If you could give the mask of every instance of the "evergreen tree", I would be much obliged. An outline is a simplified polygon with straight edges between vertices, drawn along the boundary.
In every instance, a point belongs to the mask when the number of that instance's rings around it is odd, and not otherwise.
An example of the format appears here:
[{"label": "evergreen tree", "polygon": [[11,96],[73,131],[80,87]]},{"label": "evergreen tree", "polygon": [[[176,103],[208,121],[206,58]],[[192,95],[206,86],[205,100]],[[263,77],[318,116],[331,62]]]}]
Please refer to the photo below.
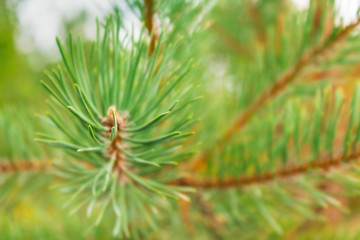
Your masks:
[{"label": "evergreen tree", "polygon": [[[180,1],[126,0],[126,6],[120,3],[106,19],[97,19],[97,37],[93,43],[71,34],[65,39],[56,39],[62,60],[57,68],[47,70],[41,83],[49,95],[47,112],[37,112],[35,107],[3,107],[0,111],[0,229],[1,239],[309,239],[360,239],[356,227],[358,189],[360,168],[357,161],[360,156],[360,85],[357,81],[358,76],[360,37],[358,30],[360,18],[345,26],[340,20],[333,0],[310,1],[309,9],[298,10],[291,1],[248,0],[238,1]],[[130,14],[136,16],[140,22],[130,29],[123,23]]]}]

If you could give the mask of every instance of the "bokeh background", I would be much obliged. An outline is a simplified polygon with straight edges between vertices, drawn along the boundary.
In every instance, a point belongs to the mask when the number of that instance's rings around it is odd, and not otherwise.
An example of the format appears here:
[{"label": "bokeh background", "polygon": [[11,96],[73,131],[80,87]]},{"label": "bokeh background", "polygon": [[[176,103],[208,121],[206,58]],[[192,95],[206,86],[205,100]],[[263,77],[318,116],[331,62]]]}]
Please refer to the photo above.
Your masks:
[{"label": "bokeh background", "polygon": [[71,31],[76,35],[81,35],[85,38],[94,39],[96,29],[94,21],[96,17],[101,18],[111,11],[113,6],[118,6],[127,17],[128,20],[127,25],[136,24],[136,18],[130,14],[130,11],[126,11],[126,5],[119,2],[110,1],[80,0],[75,1],[67,0],[0,0],[0,106],[9,105],[36,105],[38,109],[46,105],[44,101],[46,95],[38,82],[43,76],[42,71],[56,64],[60,59],[55,40],[55,36],[64,37]]},{"label": "bokeh background", "polygon": [[[95,17],[101,18],[107,14],[111,9],[115,5],[122,9],[122,13],[126,14],[127,24],[130,28],[132,24],[137,25],[136,18],[131,15],[130,11],[126,11],[126,5],[119,1],[111,0],[107,1],[101,0],[78,0],[74,1],[70,0],[0,0],[0,106],[7,105],[36,105],[37,109],[45,106],[45,92],[39,84],[39,80],[43,78],[42,70],[56,64],[60,57],[56,47],[55,36],[64,37],[70,30],[75,34],[80,34],[92,40],[95,36]],[[337,8],[339,12],[339,20],[344,24],[348,23],[356,18],[357,10],[360,5],[360,0],[337,0]],[[292,0],[297,7],[301,9],[307,8],[310,0]]]}]

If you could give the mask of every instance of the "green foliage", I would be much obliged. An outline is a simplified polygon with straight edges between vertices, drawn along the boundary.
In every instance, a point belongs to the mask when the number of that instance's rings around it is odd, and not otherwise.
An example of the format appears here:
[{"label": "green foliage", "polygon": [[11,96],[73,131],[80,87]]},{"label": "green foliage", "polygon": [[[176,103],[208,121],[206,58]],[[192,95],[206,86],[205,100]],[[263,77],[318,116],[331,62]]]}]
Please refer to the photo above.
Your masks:
[{"label": "green foliage", "polygon": [[[336,211],[337,218],[347,224],[343,214],[351,212],[355,215],[359,210],[350,203],[358,201],[359,166],[355,161],[360,155],[360,85],[358,81],[359,35],[351,26],[342,26],[338,22],[333,0],[311,1],[309,8],[301,11],[295,8],[290,1],[153,1],[127,0],[127,6],[142,23],[142,28],[126,29],[123,23],[127,15],[121,5],[115,7],[115,14],[108,17],[105,22],[97,21],[97,36],[95,41],[88,42],[70,34],[66,41],[57,40],[63,63],[53,70],[44,72],[48,80],[40,82],[50,95],[48,112],[39,123],[19,111],[2,110],[0,120],[0,164],[13,164],[12,171],[0,171],[0,200],[6,202],[6,217],[0,219],[0,227],[4,227],[9,238],[22,238],[12,232],[7,222],[16,219],[12,214],[25,195],[40,191],[51,186],[65,195],[53,201],[54,192],[47,192],[45,198],[54,204],[50,207],[61,223],[70,233],[49,227],[38,229],[43,237],[54,231],[64,238],[100,238],[145,239],[239,239],[281,239],[336,238],[357,239],[357,229],[344,233],[343,227],[323,232],[316,230],[331,218],[326,211]],[[53,167],[47,169],[45,176],[37,176],[35,171],[22,175],[22,160],[40,161],[53,160]],[[56,204],[64,206],[74,217],[64,216]],[[39,215],[48,216],[40,206],[33,206]],[[152,29],[148,28],[146,13],[151,15]],[[34,129],[39,129],[36,140],[40,145],[33,142]],[[86,217],[90,218],[76,225],[75,221]],[[72,223],[82,229],[75,232]],[[36,231],[31,231],[30,238],[36,235]],[[81,234],[88,226],[89,232]]]},{"label": "green foliage", "polygon": [[12,108],[8,107],[0,110],[0,161],[0,203],[1,201],[0,214],[5,215],[28,195],[37,190],[45,188],[46,182],[52,181],[53,177],[44,171],[41,177],[36,170],[20,173],[24,170],[44,164],[51,158],[55,156],[56,152],[49,151],[33,141],[35,133],[35,128],[42,128],[43,126],[32,118],[25,108],[21,107]]},{"label": "green foliage", "polygon": [[[5,108],[8,103],[14,104],[37,103],[41,104],[41,100],[46,96],[38,91],[42,89],[38,84],[39,73],[34,70],[28,62],[25,55],[17,51],[15,42],[16,26],[16,19],[14,11],[7,6],[10,1],[0,1],[0,66],[1,64],[0,73],[0,105]],[[38,92],[40,94],[33,95],[34,92]]]},{"label": "green foliage", "polygon": [[2,134],[0,136],[0,164],[15,164],[20,161],[30,162],[36,160],[38,161],[55,155],[52,153],[38,144],[34,143],[33,139],[35,135],[35,131],[44,128],[42,124],[37,122],[28,112],[28,110],[23,107],[13,107],[9,106],[0,110],[0,129]]},{"label": "green foliage", "polygon": [[[57,39],[66,70],[61,67],[47,74],[49,82],[41,82],[52,97],[48,117],[60,133],[51,135],[39,134],[37,141],[56,147],[64,149],[75,161],[67,161],[55,167],[61,171],[61,176],[70,182],[59,187],[62,191],[73,194],[70,201],[84,195],[81,206],[87,206],[88,215],[92,214],[94,206],[101,209],[97,220],[98,224],[106,210],[111,207],[116,216],[114,235],[130,235],[129,224],[143,222],[152,226],[154,222],[149,215],[150,205],[153,209],[158,205],[154,203],[157,195],[166,198],[186,198],[182,192],[193,191],[189,188],[168,186],[164,183],[169,177],[155,179],[143,178],[159,171],[166,165],[174,165],[190,153],[182,146],[183,140],[194,134],[188,130],[191,125],[187,120],[191,113],[191,103],[196,100],[190,86],[183,84],[192,65],[191,61],[182,66],[177,66],[172,57],[178,46],[178,42],[174,42],[170,47],[162,46],[161,37],[154,52],[150,57],[144,30],[142,30],[138,39],[133,35],[119,39],[121,21],[119,15],[110,16],[104,25],[98,21],[97,39],[91,50],[89,57],[85,56],[82,42],[79,37],[75,42],[70,34],[67,48]],[[91,164],[91,169],[84,163]],[[132,226],[134,232],[137,227]]]}]

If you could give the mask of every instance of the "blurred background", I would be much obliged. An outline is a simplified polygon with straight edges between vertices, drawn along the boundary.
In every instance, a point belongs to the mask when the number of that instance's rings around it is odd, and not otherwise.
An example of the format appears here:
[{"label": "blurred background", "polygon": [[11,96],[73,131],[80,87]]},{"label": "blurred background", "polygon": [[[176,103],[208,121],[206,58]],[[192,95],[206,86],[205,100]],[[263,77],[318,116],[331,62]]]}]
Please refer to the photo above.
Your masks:
[{"label": "blurred background", "polygon": [[[123,9],[122,13],[127,15],[128,25],[136,24],[136,18],[131,15],[130,11],[126,11],[126,5],[121,3],[122,1],[79,0],[75,1],[69,0],[0,0],[0,106],[11,104],[36,104],[40,108],[44,106],[45,93],[40,86],[39,81],[43,77],[42,71],[52,65],[56,64],[60,57],[56,47],[55,36],[64,37],[70,30],[75,34],[80,34],[92,40],[95,36],[95,23],[94,19],[97,17],[101,18],[109,12],[114,4]],[[340,17],[338,20],[345,24],[352,21],[356,17],[357,9],[360,4],[359,0],[337,0],[337,7]],[[310,0],[292,0],[295,6],[300,9],[307,9]]]},{"label": "blurred background", "polygon": [[[71,31],[76,35],[81,34],[84,38],[93,39],[96,33],[95,18],[101,18],[111,10],[115,3],[111,1],[79,0],[75,1],[67,0],[0,0],[0,106],[21,104],[22,105],[35,105],[38,107],[44,107],[45,92],[40,87],[39,80],[44,77],[41,71],[56,64],[60,58],[55,41],[56,35],[61,38],[65,36]],[[130,14],[127,15],[129,25],[137,20]],[[124,13],[127,14],[126,5],[119,3],[115,4],[124,8]]]}]

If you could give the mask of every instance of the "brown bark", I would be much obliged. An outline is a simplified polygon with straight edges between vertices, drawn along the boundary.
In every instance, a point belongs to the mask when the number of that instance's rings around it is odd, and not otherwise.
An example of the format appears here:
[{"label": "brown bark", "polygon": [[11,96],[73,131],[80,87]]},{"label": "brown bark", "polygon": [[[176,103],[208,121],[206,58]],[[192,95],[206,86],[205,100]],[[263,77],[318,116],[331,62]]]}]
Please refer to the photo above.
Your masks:
[{"label": "brown bark", "polygon": [[305,163],[300,165],[282,168],[272,173],[266,172],[260,174],[256,174],[248,177],[234,177],[222,179],[218,178],[206,179],[198,179],[190,177],[184,177],[170,183],[171,185],[188,186],[204,188],[221,188],[240,187],[255,184],[268,182],[277,179],[296,176],[307,172],[311,170],[317,169],[326,170],[344,163],[356,160],[360,157],[360,151],[358,151],[347,155],[348,156],[344,156],[344,153],[332,158],[326,158],[319,160],[315,160],[309,163]]}]

